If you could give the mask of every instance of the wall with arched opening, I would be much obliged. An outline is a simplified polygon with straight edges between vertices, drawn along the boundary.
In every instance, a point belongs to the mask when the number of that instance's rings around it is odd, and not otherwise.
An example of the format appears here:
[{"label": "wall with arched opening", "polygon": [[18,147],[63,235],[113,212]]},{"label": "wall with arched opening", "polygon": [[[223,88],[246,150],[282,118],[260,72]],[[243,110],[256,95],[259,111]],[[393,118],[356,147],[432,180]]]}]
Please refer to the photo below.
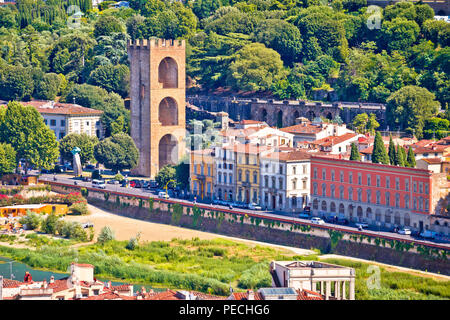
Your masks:
[{"label": "wall with arched opening", "polygon": [[178,66],[176,62],[173,58],[167,57],[160,62],[158,69],[158,82],[161,83],[163,88],[178,88]]},{"label": "wall with arched opening", "polygon": [[163,126],[169,126],[178,125],[178,108],[177,103],[174,99],[170,97],[166,97],[160,102],[159,107],[158,118],[160,122]]},{"label": "wall with arched opening", "polygon": [[160,169],[166,165],[171,164],[176,164],[178,160],[178,142],[174,136],[170,134],[165,134],[161,139],[159,143],[159,169]]}]

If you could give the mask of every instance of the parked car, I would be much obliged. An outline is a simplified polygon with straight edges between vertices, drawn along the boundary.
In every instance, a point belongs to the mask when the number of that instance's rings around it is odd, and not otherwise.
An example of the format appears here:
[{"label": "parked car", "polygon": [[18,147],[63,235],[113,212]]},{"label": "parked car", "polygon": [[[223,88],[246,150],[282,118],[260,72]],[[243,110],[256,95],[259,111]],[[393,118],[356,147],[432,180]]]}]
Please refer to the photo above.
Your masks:
[{"label": "parked car", "polygon": [[51,172],[51,170],[43,169],[41,169],[41,174],[50,174]]},{"label": "parked car", "polygon": [[314,217],[311,219],[311,223],[321,225],[325,224],[325,221],[322,219],[318,217]]},{"label": "parked car", "polygon": [[108,184],[117,184],[121,183],[117,180],[113,179],[112,180],[108,180],[107,183]]},{"label": "parked car", "polygon": [[162,191],[158,193],[158,196],[159,198],[168,199],[170,198],[168,194],[166,192]]},{"label": "parked car", "polygon": [[104,189],[106,188],[105,181],[103,180],[99,180],[96,179],[92,180],[92,187],[101,188],[99,189]]},{"label": "parked car", "polygon": [[90,182],[93,180],[89,177],[82,177],[82,181],[86,182]]},{"label": "parked car", "polygon": [[149,186],[149,181],[143,180],[142,182],[141,180],[142,188],[148,188]]},{"label": "parked car", "polygon": [[434,239],[436,233],[432,231],[426,230],[422,231],[419,235],[419,237],[426,239]]},{"label": "parked car", "polygon": [[398,233],[404,235],[411,235],[411,230],[408,228],[402,228],[398,230]]},{"label": "parked car", "polygon": [[262,207],[255,203],[251,203],[248,205],[248,209],[253,210],[262,210]]},{"label": "parked car", "polygon": [[338,224],[347,225],[349,224],[349,220],[348,220],[345,218],[338,218],[337,222]]},{"label": "parked car", "polygon": [[155,180],[151,180],[150,179],[148,188],[153,189],[154,189],[158,188],[158,184]]},{"label": "parked car", "polygon": [[298,217],[300,218],[311,219],[311,217],[309,213],[303,212],[299,214]]},{"label": "parked car", "polygon": [[139,180],[131,180],[135,183],[133,187],[136,188],[142,188],[142,182]]},{"label": "parked car", "polygon": [[129,182],[129,181],[125,179],[121,181],[120,180],[121,187],[127,187]]},{"label": "parked car", "polygon": [[365,222],[358,222],[354,224],[356,225],[355,226],[358,228],[367,228],[370,226]]},{"label": "parked car", "polygon": [[94,170],[95,168],[95,166],[91,164],[87,165],[85,167],[86,170]]}]

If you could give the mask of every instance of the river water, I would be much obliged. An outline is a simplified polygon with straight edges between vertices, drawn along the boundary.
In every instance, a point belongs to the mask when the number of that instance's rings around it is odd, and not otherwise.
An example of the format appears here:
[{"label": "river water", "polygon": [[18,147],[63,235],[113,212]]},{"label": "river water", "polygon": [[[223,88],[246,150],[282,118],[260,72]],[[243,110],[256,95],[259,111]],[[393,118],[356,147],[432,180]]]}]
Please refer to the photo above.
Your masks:
[{"label": "river water", "polygon": [[[0,276],[2,276],[6,279],[12,279],[20,281],[23,281],[26,270],[31,274],[34,281],[40,281],[45,280],[49,281],[50,277],[53,275],[55,279],[59,279],[67,277],[71,274],[69,273],[62,273],[58,272],[46,271],[35,269],[23,263],[12,260],[4,257],[0,257]],[[133,284],[134,291],[140,290],[143,285],[148,292],[151,288],[156,292],[164,291],[167,289],[161,288],[154,288],[148,285],[138,284]],[[123,282],[111,281],[111,284],[115,286],[119,285],[124,284]],[[96,278],[100,281],[106,282],[110,280],[104,279]],[[13,277],[10,276],[12,272]]]}]

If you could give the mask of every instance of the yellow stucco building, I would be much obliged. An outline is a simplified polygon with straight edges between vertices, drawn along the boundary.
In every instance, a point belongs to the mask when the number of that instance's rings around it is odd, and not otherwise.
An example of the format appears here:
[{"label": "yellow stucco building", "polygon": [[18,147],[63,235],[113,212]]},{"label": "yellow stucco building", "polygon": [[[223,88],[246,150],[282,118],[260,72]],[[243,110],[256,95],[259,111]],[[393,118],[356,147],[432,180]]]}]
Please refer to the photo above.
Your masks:
[{"label": "yellow stucco building", "polygon": [[215,155],[213,149],[205,149],[203,150],[195,150],[191,152],[190,175],[190,185],[192,193],[197,196],[199,200],[213,200],[214,186],[215,169],[214,160]]},{"label": "yellow stucco building", "polygon": [[63,215],[67,214],[68,210],[68,206],[65,204],[27,204],[23,205],[19,205],[0,207],[0,217],[7,217],[11,214],[13,217],[20,216],[25,216],[28,210],[29,211],[40,214],[51,214],[53,211],[57,215]]}]

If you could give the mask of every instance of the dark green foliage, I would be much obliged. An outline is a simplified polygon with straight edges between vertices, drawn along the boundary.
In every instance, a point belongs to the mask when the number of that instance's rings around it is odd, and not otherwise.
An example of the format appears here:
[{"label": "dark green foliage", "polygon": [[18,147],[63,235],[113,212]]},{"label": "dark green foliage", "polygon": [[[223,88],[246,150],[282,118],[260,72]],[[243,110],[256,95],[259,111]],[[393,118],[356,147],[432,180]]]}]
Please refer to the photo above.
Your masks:
[{"label": "dark green foliage", "polygon": [[350,160],[355,161],[360,161],[361,159],[360,154],[358,148],[355,143],[352,143],[351,146],[351,151]]},{"label": "dark green foliage", "polygon": [[63,159],[71,162],[73,159],[73,155],[71,152],[75,146],[81,149],[80,154],[79,152],[81,164],[83,165],[90,161],[94,160],[94,147],[98,142],[98,138],[90,136],[84,133],[79,134],[75,133],[68,134],[62,139],[61,139],[59,144],[60,154]]},{"label": "dark green foliage", "polygon": [[386,151],[381,135],[379,131],[377,131],[375,137],[374,146],[372,154],[372,163],[389,164],[389,157]]},{"label": "dark green foliage", "polygon": [[16,157],[16,153],[14,149],[10,144],[4,143],[0,143],[0,176],[7,173],[13,173],[15,170],[17,166]]},{"label": "dark green foliage", "polygon": [[100,36],[110,36],[114,33],[120,33],[124,32],[124,27],[119,19],[115,18],[114,16],[106,15],[101,15],[97,22],[95,23],[94,28],[94,34],[95,38],[96,38]]},{"label": "dark green foliage", "polygon": [[19,66],[10,65],[2,68],[0,64],[0,99],[8,101],[10,100],[27,101],[30,99],[33,92],[34,86],[33,80],[31,74],[30,69]]},{"label": "dark green foliage", "polygon": [[409,146],[407,155],[406,164],[405,162],[406,167],[415,168],[416,166],[416,162],[414,153],[412,148],[410,147]]},{"label": "dark green foliage", "polygon": [[133,139],[128,135],[124,133],[119,133],[103,140],[94,147],[94,155],[97,161],[105,165],[105,167],[116,171],[133,168],[137,165],[139,158],[139,151],[135,145]]},{"label": "dark green foliage", "polygon": [[398,164],[396,160],[397,157],[395,147],[392,139],[392,135],[390,135],[389,146],[388,152],[389,160],[389,164],[392,165],[396,165]]}]

